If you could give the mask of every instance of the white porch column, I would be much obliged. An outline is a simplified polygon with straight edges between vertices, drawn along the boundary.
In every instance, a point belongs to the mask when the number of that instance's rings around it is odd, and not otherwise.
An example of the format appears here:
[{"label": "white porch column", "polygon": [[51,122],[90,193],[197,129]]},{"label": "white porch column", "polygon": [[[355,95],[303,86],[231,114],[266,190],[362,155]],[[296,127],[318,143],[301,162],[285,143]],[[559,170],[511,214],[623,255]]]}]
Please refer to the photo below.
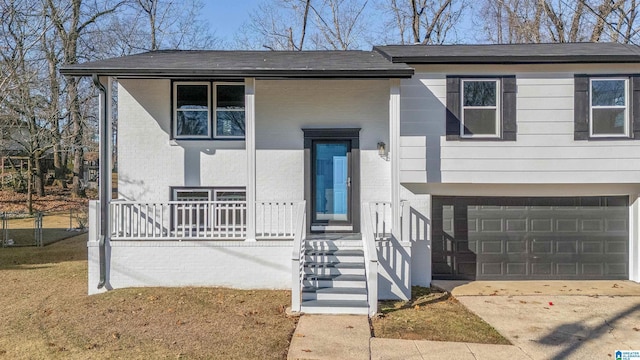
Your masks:
[{"label": "white porch column", "polygon": [[401,234],[401,223],[400,219],[401,215],[400,196],[400,79],[390,79],[389,120],[390,127],[389,136],[389,148],[391,163],[391,186],[392,220],[392,233],[395,238],[402,241]]},{"label": "white porch column", "polygon": [[246,241],[256,241],[256,157],[255,134],[255,78],[245,78],[245,144],[247,160],[247,172],[246,195],[247,206],[246,225]]}]

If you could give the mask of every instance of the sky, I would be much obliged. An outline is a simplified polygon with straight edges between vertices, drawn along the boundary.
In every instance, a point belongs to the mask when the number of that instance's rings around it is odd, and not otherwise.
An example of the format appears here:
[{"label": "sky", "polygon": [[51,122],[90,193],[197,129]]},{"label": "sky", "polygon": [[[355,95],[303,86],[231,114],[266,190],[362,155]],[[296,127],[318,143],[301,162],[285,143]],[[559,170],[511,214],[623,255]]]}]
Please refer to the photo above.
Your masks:
[{"label": "sky", "polygon": [[[262,3],[268,2],[268,0],[203,0],[204,6],[204,11],[203,18],[207,20],[216,37],[228,44],[232,43],[234,39],[234,35],[240,30],[242,25],[248,21],[251,13]],[[462,43],[475,43],[479,41],[473,38],[477,35],[473,30],[472,20],[469,16],[462,19],[461,23],[457,25],[458,31],[458,40]]]},{"label": "sky", "polygon": [[204,17],[208,20],[211,27],[215,32],[216,36],[221,39],[227,41],[233,40],[234,35],[244,22],[248,20],[249,14],[264,0],[204,0]]}]

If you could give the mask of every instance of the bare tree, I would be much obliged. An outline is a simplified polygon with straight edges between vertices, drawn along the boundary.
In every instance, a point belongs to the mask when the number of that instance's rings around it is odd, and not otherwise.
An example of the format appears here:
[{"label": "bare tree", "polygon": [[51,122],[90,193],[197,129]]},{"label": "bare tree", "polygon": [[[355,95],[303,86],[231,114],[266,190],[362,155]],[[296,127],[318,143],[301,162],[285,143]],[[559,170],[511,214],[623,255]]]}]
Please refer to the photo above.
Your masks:
[{"label": "bare tree", "polygon": [[[364,14],[369,1],[339,0],[325,0],[316,5],[310,5],[314,18],[315,28],[318,30],[313,39],[316,48],[320,49],[339,50],[346,50],[358,48],[363,38],[366,28],[366,23],[364,18]],[[311,2],[307,0],[307,5]]]},{"label": "bare tree", "polygon": [[367,31],[367,11],[369,7],[369,0],[274,0],[276,1],[261,4],[256,11],[251,14],[249,22],[246,27],[247,31],[236,40],[242,48],[255,47],[272,50],[287,50],[291,51],[310,50],[344,50],[360,48],[365,41]]},{"label": "bare tree", "polygon": [[390,16],[386,23],[387,30],[396,35],[386,39],[390,42],[404,44],[439,44],[455,41],[455,34],[456,26],[460,24],[461,19],[468,7],[468,0],[384,0],[381,7],[384,12]]},{"label": "bare tree", "polygon": [[[32,198],[34,190],[40,195],[44,195],[44,175],[42,165],[42,158],[51,147],[49,123],[44,115],[48,101],[44,91],[40,85],[41,75],[40,63],[31,60],[31,51],[38,47],[45,30],[41,17],[37,11],[37,7],[28,1],[11,1],[3,0],[0,4],[2,8],[0,45],[3,49],[0,56],[4,78],[0,92],[0,113],[5,127],[4,131],[14,145],[18,147],[20,152],[27,157],[28,169],[26,179],[28,209],[32,213]],[[16,172],[20,175],[21,171]]]},{"label": "bare tree", "polygon": [[574,1],[556,0],[486,0],[481,8],[482,19],[488,40],[498,43],[527,43],[554,42],[558,43],[587,41],[594,42],[602,41],[629,42],[635,34],[633,29],[636,28],[636,0],[578,0]]},{"label": "bare tree", "polygon": [[[46,0],[45,10],[54,27],[62,52],[61,64],[68,65],[78,63],[79,41],[96,21],[106,15],[114,13],[118,7],[123,5],[124,1],[112,3],[108,1],[102,4],[93,3],[88,6],[83,5],[83,0],[71,0],[69,4],[55,0]],[[73,153],[73,169],[72,192],[73,196],[84,196],[84,191],[80,182],[83,171],[83,156],[84,152],[83,141],[83,133],[84,127],[81,112],[81,103],[78,79],[69,76],[66,83],[67,106],[72,139]]]},{"label": "bare tree", "polygon": [[240,48],[261,48],[271,50],[277,50],[300,51],[306,48],[307,30],[309,26],[309,16],[312,0],[278,0],[268,3],[261,3],[256,10],[250,16],[250,21],[246,24],[244,33],[240,34],[236,41]]}]

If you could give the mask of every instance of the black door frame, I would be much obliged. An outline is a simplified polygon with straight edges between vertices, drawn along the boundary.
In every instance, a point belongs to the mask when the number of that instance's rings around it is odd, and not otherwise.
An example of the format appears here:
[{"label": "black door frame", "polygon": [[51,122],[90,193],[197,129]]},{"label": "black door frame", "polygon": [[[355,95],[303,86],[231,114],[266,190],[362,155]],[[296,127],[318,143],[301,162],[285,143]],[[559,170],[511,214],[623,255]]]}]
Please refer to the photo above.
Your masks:
[{"label": "black door frame", "polygon": [[348,204],[349,208],[351,224],[353,233],[360,233],[360,155],[359,136],[360,128],[303,128],[304,138],[304,175],[305,180],[304,189],[304,194],[306,202],[306,212],[307,232],[311,232],[312,225],[313,197],[313,171],[312,156],[314,142],[319,140],[330,141],[342,140],[350,142],[351,155],[348,160],[350,169],[351,185],[349,189],[350,195]]}]

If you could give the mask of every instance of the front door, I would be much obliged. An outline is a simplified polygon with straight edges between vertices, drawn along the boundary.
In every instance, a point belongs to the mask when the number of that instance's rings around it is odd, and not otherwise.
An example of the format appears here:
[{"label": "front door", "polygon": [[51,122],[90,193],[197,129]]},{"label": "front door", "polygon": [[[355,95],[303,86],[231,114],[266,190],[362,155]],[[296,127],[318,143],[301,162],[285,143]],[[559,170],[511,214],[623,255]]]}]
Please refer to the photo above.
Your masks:
[{"label": "front door", "polygon": [[312,231],[352,231],[351,196],[351,140],[313,140],[312,147],[312,159],[311,163],[312,179]]}]

